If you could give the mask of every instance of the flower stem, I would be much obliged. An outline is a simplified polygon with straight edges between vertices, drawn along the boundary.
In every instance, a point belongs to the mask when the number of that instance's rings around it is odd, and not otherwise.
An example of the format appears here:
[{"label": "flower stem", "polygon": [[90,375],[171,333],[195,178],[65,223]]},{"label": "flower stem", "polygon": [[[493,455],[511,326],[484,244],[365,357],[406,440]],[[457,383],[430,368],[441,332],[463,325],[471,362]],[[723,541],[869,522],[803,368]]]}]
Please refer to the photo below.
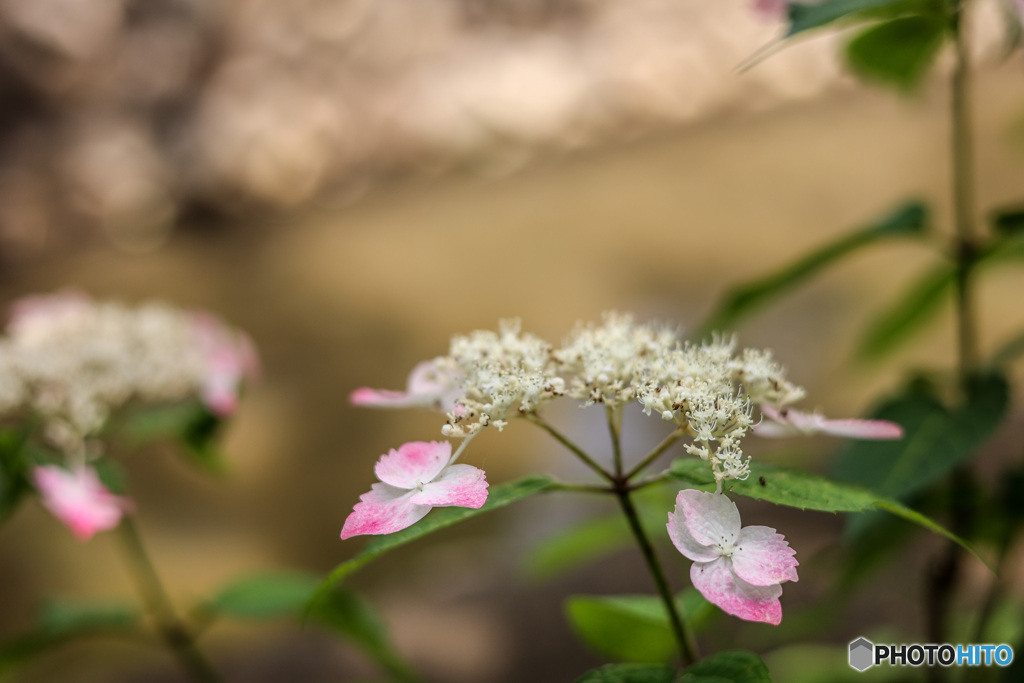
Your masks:
[{"label": "flower stem", "polygon": [[641,525],[639,517],[631,498],[627,482],[622,480],[616,483],[615,493],[650,572],[669,617],[670,625],[678,647],[682,663],[684,667],[694,662],[699,656],[699,650],[693,634],[688,628],[677,606],[663,570],[658,560],[653,547]]},{"label": "flower stem", "polygon": [[681,437],[684,433],[681,428],[678,428],[671,433],[657,446],[628,472],[624,475],[627,480],[632,479],[662,454]]},{"label": "flower stem", "polygon": [[589,467],[596,473],[610,483],[615,484],[615,478],[578,446],[535,413],[526,413],[523,416],[527,421],[542,428],[569,450],[575,454],[581,461]]},{"label": "flower stem", "polygon": [[155,622],[160,636],[192,680],[202,683],[218,683],[222,680],[196,645],[194,635],[176,614],[143,544],[137,528],[131,516],[126,514],[118,527],[125,550],[129,568],[145,607]]},{"label": "flower stem", "polygon": [[622,476],[623,467],[620,432],[621,432],[621,407],[614,408],[606,404],[605,409],[611,439],[613,454],[613,464],[615,476]]}]

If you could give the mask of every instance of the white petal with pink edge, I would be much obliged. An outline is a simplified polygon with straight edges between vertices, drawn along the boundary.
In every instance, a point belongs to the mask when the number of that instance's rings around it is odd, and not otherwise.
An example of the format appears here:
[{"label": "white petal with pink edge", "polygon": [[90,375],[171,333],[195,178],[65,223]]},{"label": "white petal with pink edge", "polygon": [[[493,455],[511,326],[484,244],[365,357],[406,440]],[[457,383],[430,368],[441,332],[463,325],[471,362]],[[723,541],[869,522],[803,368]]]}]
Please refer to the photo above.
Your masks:
[{"label": "white petal with pink edge", "polygon": [[745,620],[777,625],[781,622],[782,610],[779,598],[782,593],[781,585],[775,584],[767,586],[754,586],[734,574],[727,559],[721,558],[711,563],[694,563],[691,567],[691,580],[694,586],[707,600],[727,613]]},{"label": "white petal with pink edge", "polygon": [[796,568],[798,563],[794,556],[795,552],[780,534],[773,529],[765,526],[749,526],[742,529],[732,552],[732,566],[735,573],[741,578],[752,585],[763,586],[798,580]]},{"label": "white petal with pink edge", "polygon": [[677,517],[682,517],[682,523],[695,541],[706,546],[716,546],[720,548],[733,545],[740,531],[741,522],[739,513],[734,503],[723,495],[688,489],[679,492],[676,499],[675,513]]},{"label": "white petal with pink edge", "polygon": [[422,490],[415,493],[411,500],[417,504],[437,507],[444,506],[457,506],[478,509],[486,502],[488,485],[483,471],[470,465],[457,464],[449,467],[436,479],[422,486]]},{"label": "white petal with pink edge", "polygon": [[410,442],[391,450],[381,458],[375,466],[375,474],[382,482],[405,489],[414,489],[433,480],[445,468],[451,457],[451,445],[447,442]]},{"label": "white petal with pink edge", "polygon": [[341,534],[342,540],[357,535],[376,535],[393,533],[409,527],[424,517],[431,510],[430,506],[413,504],[411,500],[414,492],[391,486],[387,484],[378,483],[372,485],[371,490],[361,496],[361,502],[356,504],[352,512],[346,519]]}]

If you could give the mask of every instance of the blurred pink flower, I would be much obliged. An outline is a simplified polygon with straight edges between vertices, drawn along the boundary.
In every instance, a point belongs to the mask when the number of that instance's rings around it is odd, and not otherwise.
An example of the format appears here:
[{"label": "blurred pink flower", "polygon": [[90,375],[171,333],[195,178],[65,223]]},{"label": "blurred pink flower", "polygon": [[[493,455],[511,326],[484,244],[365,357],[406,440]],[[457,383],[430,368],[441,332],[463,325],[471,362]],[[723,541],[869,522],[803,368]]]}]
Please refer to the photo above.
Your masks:
[{"label": "blurred pink flower", "polygon": [[389,408],[424,407],[445,411],[450,411],[456,409],[455,401],[463,395],[457,370],[444,364],[444,357],[418,363],[409,374],[405,392],[364,387],[357,389],[350,394],[350,400],[353,405],[366,407]]},{"label": "blurred pink flower", "polygon": [[451,464],[451,445],[447,442],[409,442],[382,456],[374,468],[380,483],[373,484],[370,491],[362,495],[345,521],[341,535],[342,539],[365,534],[388,534],[407,528],[424,517],[432,507],[455,506],[478,509],[486,502],[488,485],[483,470],[464,464]]},{"label": "blurred pink flower", "polygon": [[96,532],[113,528],[119,524],[122,515],[132,508],[130,500],[111,494],[100,481],[94,470],[81,466],[68,470],[58,466],[37,466],[32,473],[32,479],[41,496],[42,504],[69,528],[76,537],[83,541],[89,540]]},{"label": "blurred pink flower", "polygon": [[201,389],[201,400],[212,412],[223,417],[234,413],[237,408],[241,384],[244,379],[253,379],[259,374],[259,360],[251,339],[243,333],[231,329],[212,314],[201,312],[193,315],[193,331],[205,363],[205,372]]},{"label": "blurred pink flower", "polygon": [[690,574],[693,585],[706,599],[727,613],[749,621],[757,621],[777,625],[781,622],[782,610],[779,598],[782,593],[781,582],[797,580],[795,552],[776,530],[763,526],[741,527],[740,515],[734,503],[724,495],[684,489],[677,495],[675,513],[669,513],[668,530],[672,542],[683,555],[694,562]]},{"label": "blurred pink flower", "polygon": [[62,319],[74,317],[90,310],[94,305],[92,299],[80,291],[69,289],[50,294],[29,295],[18,299],[11,304],[8,320],[7,329],[12,336],[30,336]]},{"label": "blurred pink flower", "polygon": [[787,8],[788,4],[786,0],[754,0],[753,7],[753,11],[761,18],[768,21],[783,21],[787,19]]},{"label": "blurred pink flower", "polygon": [[767,419],[754,426],[753,431],[761,437],[781,437],[807,435],[818,433],[858,439],[881,440],[898,439],[903,437],[903,428],[894,422],[879,420],[845,419],[832,420],[815,413],[809,414],[790,408],[777,409],[761,404],[760,410]]}]

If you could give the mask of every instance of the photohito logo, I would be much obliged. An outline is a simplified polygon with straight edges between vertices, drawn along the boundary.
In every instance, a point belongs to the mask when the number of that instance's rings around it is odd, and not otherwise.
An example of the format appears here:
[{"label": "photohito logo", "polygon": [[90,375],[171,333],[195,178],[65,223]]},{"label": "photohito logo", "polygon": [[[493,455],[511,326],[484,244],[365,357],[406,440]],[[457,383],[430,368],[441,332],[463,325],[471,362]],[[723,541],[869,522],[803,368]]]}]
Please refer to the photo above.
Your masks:
[{"label": "photohito logo", "polygon": [[975,666],[1007,666],[1013,661],[1014,655],[1013,648],[1005,644],[971,644],[967,645],[937,644],[894,644],[876,645],[860,636],[849,644],[849,666],[862,672],[874,665],[886,663],[892,666]]}]

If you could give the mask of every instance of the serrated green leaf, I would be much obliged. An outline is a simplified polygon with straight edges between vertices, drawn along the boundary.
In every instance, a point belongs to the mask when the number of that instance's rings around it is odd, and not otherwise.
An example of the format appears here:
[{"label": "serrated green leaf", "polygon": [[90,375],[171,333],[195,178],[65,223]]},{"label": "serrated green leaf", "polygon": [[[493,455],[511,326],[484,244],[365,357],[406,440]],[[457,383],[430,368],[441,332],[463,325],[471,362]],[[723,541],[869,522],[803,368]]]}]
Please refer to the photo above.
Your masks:
[{"label": "serrated green leaf", "polygon": [[837,456],[833,472],[840,480],[870,487],[884,496],[902,499],[925,488],[971,456],[994,432],[1001,424],[1009,403],[1009,385],[1001,375],[994,373],[971,377],[968,383],[964,403],[950,410],[934,398],[912,389],[900,396],[885,402],[872,413],[871,418],[896,421],[904,427],[905,438],[895,441],[850,441]]},{"label": "serrated green leaf", "polygon": [[736,321],[767,302],[808,279],[832,263],[860,248],[880,240],[898,237],[922,235],[925,231],[929,220],[927,208],[921,202],[908,202],[885,216],[876,223],[845,236],[806,255],[776,272],[757,280],[733,288],[725,297],[703,326],[697,336],[702,337],[713,331],[731,328]]},{"label": "serrated green leaf", "polygon": [[478,509],[459,507],[447,507],[434,509],[422,520],[402,531],[376,538],[365,546],[359,554],[335,567],[313,597],[309,607],[311,607],[333,587],[351,574],[386,552],[438,530],[451,526],[457,523],[505,506],[522,499],[555,488],[555,480],[546,476],[529,476],[521,479],[490,488],[486,504]]},{"label": "serrated green leaf", "polygon": [[[991,568],[991,564],[968,542],[928,518],[898,502],[856,485],[838,482],[804,471],[770,466],[752,460],[750,476],[745,480],[736,480],[729,482],[728,492],[759,500],[806,510],[851,513],[882,509],[948,538],[973,554]],[[707,463],[697,458],[680,458],[671,464],[670,474],[693,488],[704,490],[715,490],[714,478]]]},{"label": "serrated green leaf", "polygon": [[[611,659],[629,662],[669,662],[675,654],[677,645],[669,623],[668,616],[660,599],[652,595],[620,595],[616,596],[570,596],[564,604],[567,620],[579,637],[593,649]],[[677,606],[695,632],[699,631],[713,615],[715,610],[696,590],[690,589],[676,597]]]},{"label": "serrated green leaf", "polygon": [[576,680],[576,683],[674,683],[677,679],[679,672],[676,668],[669,665],[624,663],[626,664],[609,664],[588,672]]},{"label": "serrated green leaf", "polygon": [[902,0],[827,0],[819,3],[810,3],[790,2],[788,6],[790,25],[787,36],[792,36],[805,31],[825,26],[843,18],[860,13],[903,4]]},{"label": "serrated green leaf", "polygon": [[204,609],[216,615],[242,619],[263,619],[283,617],[297,617],[301,615],[311,596],[320,584],[315,577],[293,573],[273,573],[248,576],[236,580],[225,586],[204,604]]},{"label": "serrated green leaf", "polygon": [[946,35],[946,24],[941,18],[929,16],[908,16],[888,21],[868,28],[859,33],[846,45],[846,59],[853,71],[865,79],[878,81],[907,91],[919,84],[929,68],[933,64]]},{"label": "serrated green leaf", "polygon": [[858,347],[857,355],[863,359],[877,359],[897,346],[934,317],[952,289],[956,278],[956,268],[948,264],[943,264],[912,283],[910,287],[870,323]]},{"label": "serrated green leaf", "polygon": [[760,657],[750,651],[734,650],[713,654],[695,663],[686,669],[679,683],[709,683],[713,680],[722,680],[734,683],[771,683],[771,677],[767,667]]}]

